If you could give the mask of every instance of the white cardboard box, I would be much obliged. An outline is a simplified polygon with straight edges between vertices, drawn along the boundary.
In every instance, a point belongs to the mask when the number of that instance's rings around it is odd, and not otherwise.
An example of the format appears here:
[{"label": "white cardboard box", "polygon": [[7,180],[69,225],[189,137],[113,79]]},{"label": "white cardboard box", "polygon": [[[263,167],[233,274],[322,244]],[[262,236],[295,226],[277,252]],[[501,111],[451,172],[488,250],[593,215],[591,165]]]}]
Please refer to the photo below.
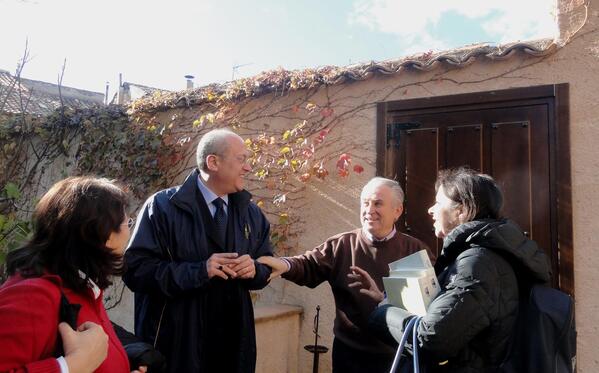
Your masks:
[{"label": "white cardboard box", "polygon": [[435,273],[426,250],[422,250],[418,252],[396,261],[389,264],[390,272],[389,277],[384,277],[383,281],[388,301],[391,304],[405,309],[414,314],[421,316],[425,314],[428,306],[438,294],[440,289]]}]

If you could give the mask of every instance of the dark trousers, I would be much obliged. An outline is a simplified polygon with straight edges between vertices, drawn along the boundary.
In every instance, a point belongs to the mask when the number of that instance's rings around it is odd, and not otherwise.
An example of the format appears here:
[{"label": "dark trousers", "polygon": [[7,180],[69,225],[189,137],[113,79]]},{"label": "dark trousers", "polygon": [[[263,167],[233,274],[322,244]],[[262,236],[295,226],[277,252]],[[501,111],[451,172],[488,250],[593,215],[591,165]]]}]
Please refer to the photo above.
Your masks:
[{"label": "dark trousers", "polygon": [[205,349],[203,357],[207,373],[234,373],[242,371],[250,371],[241,368],[238,356],[241,346],[241,336],[243,333],[240,311],[241,312],[240,298],[238,294],[237,284],[233,282],[220,279],[213,279],[211,285],[207,291],[208,317],[207,315],[206,331],[204,347]]},{"label": "dark trousers", "polygon": [[374,353],[367,352],[353,348],[340,341],[339,339],[335,338],[333,343],[332,362],[333,373],[388,373],[392,365],[394,354]]}]

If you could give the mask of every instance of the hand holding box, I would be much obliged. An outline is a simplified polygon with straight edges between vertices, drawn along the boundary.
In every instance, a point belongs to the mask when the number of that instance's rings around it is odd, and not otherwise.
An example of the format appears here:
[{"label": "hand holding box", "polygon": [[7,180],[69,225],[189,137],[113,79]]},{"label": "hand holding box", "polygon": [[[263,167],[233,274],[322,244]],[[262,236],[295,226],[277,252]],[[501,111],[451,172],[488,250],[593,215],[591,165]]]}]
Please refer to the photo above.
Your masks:
[{"label": "hand holding box", "polygon": [[422,250],[418,252],[396,261],[389,264],[390,271],[389,276],[382,278],[389,303],[395,306],[403,308],[412,313],[421,316],[425,314],[428,306],[440,291],[440,287],[426,250]]}]

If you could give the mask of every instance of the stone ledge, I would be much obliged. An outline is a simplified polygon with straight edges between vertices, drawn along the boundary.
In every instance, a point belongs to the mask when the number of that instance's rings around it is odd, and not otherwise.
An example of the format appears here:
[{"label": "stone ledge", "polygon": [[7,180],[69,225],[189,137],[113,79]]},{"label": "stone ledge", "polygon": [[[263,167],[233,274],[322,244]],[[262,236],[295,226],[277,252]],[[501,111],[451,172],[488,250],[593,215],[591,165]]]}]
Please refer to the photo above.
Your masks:
[{"label": "stone ledge", "polygon": [[272,305],[266,305],[256,306],[254,309],[254,318],[256,323],[260,323],[296,315],[299,315],[303,313],[303,307],[288,305],[278,304]]}]

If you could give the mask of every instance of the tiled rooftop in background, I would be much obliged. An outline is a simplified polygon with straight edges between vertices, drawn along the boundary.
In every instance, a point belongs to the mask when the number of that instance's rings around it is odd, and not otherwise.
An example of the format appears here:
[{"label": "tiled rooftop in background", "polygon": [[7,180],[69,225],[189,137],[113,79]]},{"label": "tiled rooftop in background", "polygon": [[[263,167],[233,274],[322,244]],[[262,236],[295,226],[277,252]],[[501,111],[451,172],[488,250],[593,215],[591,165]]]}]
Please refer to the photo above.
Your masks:
[{"label": "tiled rooftop in background", "polygon": [[44,82],[21,78],[20,83],[7,71],[0,70],[0,107],[4,106],[4,111],[11,113],[20,113],[24,111],[28,114],[37,115],[48,115],[61,106],[60,96],[65,106],[77,108],[87,108],[97,105],[102,105],[104,101],[104,95],[101,93],[94,92],[62,86],[60,95],[58,85]]}]

